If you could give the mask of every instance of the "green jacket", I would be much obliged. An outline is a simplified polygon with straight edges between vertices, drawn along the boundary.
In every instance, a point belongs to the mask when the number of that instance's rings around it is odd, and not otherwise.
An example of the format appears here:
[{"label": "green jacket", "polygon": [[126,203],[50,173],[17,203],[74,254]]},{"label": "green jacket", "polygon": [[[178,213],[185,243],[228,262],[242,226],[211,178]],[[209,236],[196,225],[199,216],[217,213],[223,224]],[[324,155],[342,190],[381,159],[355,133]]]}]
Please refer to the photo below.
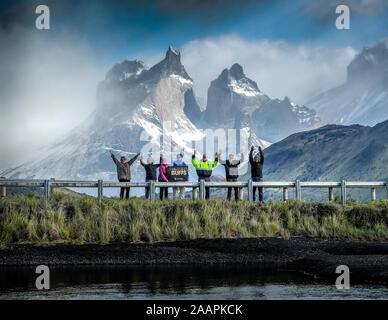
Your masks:
[{"label": "green jacket", "polygon": [[193,165],[196,169],[197,174],[199,178],[203,178],[210,177],[212,173],[212,171],[218,164],[218,158],[214,158],[216,159],[213,161],[209,161],[209,160],[205,162],[204,161],[195,159],[195,155],[193,155],[192,158],[192,163]]}]

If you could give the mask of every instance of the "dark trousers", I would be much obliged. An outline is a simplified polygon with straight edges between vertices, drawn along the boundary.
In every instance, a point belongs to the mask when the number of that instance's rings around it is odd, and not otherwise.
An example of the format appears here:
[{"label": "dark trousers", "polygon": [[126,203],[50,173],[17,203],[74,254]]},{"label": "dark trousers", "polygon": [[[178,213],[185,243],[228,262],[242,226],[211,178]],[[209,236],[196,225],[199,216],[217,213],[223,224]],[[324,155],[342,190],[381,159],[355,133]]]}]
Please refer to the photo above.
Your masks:
[{"label": "dark trousers", "polygon": [[168,199],[168,187],[160,187],[160,200],[167,199]]},{"label": "dark trousers", "polygon": [[[146,199],[150,198],[150,189],[151,188],[147,187],[145,189],[145,197]],[[157,180],[152,180],[146,179],[146,182],[155,181]]]},{"label": "dark trousers", "polygon": [[[126,199],[129,199],[130,189],[130,187],[121,187],[120,190],[120,198],[123,199],[124,197],[124,192],[125,190],[125,195]],[[130,180],[123,179],[119,179],[119,182],[130,182]]]},{"label": "dark trousers", "polygon": [[[258,189],[259,196],[259,200],[260,202],[263,201],[263,188],[261,187],[254,187],[253,190],[253,201],[256,201],[256,189]],[[253,177],[252,176],[252,181],[255,182],[259,182],[263,181],[263,178]]]},{"label": "dark trousers", "polygon": [[[205,187],[205,198],[208,199],[210,198],[210,187]],[[204,180],[205,181],[210,181],[210,177],[200,177],[198,181]]]},{"label": "dark trousers", "polygon": [[[239,192],[238,187],[228,187],[227,200],[231,200],[232,190],[233,189],[234,189],[235,199],[236,201],[239,200]],[[236,182],[237,180],[237,178],[227,178],[227,181],[230,182]]]}]

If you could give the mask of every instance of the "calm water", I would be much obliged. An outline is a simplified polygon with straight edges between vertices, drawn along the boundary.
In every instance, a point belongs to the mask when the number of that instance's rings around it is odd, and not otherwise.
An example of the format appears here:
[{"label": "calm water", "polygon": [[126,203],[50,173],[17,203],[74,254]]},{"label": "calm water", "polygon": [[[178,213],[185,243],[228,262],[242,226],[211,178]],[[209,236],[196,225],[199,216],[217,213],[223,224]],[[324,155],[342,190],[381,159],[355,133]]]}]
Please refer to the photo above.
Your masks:
[{"label": "calm water", "polygon": [[199,267],[177,266],[152,267],[136,266],[78,266],[76,267],[50,267],[50,273],[51,289],[47,291],[38,291],[35,287],[35,269],[30,267],[0,267],[0,299],[388,299],[388,288],[380,285],[351,285],[350,290],[339,290],[332,284],[318,281],[310,276],[296,273],[274,270],[274,268],[251,266],[203,266]]}]

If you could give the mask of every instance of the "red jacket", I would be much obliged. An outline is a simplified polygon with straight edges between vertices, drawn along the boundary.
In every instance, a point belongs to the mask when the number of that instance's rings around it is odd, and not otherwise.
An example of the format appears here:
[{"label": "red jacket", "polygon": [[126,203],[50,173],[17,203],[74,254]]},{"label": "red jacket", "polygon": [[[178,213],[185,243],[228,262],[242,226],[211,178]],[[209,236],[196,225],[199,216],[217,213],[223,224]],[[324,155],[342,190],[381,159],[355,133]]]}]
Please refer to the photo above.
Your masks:
[{"label": "red jacket", "polygon": [[167,171],[166,169],[168,168],[168,164],[161,164],[159,168],[159,174],[158,181],[161,182],[168,182],[167,175]]}]

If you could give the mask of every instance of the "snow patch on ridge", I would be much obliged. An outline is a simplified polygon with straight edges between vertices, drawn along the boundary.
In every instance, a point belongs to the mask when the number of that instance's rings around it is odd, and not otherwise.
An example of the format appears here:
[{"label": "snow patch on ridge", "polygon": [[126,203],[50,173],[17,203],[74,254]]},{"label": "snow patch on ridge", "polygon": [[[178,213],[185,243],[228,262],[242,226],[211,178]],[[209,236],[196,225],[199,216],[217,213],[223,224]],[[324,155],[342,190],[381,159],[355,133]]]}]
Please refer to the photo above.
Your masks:
[{"label": "snow patch on ridge", "polygon": [[176,79],[183,85],[187,85],[191,86],[193,85],[193,81],[189,79],[187,79],[181,76],[176,74],[172,74],[171,76],[170,74],[170,77]]},{"label": "snow patch on ridge", "polygon": [[234,92],[238,94],[239,94],[252,97],[253,96],[258,96],[263,95],[262,93],[253,88],[249,85],[248,84],[239,82],[233,79],[232,79],[228,85],[232,90]]},{"label": "snow patch on ridge", "polygon": [[134,76],[136,77],[141,74],[144,70],[144,68],[141,68],[135,72],[127,73],[129,72],[123,72],[120,78],[119,77],[119,81],[123,81],[128,79]]}]

